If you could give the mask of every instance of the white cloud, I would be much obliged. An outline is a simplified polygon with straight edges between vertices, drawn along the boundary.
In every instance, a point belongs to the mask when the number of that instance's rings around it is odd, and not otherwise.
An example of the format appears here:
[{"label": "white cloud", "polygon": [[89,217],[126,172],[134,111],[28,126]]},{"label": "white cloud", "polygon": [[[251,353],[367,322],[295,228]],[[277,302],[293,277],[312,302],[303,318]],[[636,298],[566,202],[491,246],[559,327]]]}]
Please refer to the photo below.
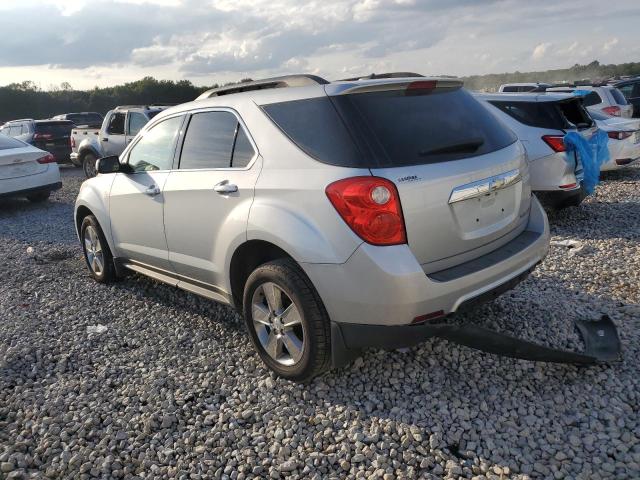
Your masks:
[{"label": "white cloud", "polygon": [[613,37],[605,42],[603,46],[603,51],[606,52],[610,51],[614,46],[618,45],[619,41],[618,37]]},{"label": "white cloud", "polygon": [[544,58],[548,48],[551,46],[551,43],[547,42],[543,43],[541,43],[536,46],[533,51],[531,55],[532,59],[535,60],[540,60]]}]

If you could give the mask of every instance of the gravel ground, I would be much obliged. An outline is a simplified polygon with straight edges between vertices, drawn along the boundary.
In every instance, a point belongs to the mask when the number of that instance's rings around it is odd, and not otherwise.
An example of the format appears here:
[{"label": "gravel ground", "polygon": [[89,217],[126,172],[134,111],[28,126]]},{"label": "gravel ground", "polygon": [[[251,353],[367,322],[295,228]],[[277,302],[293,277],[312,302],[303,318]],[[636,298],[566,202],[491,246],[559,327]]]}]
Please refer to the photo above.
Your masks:
[{"label": "gravel ground", "polygon": [[0,477],[11,478],[301,478],[639,478],[640,322],[640,168],[608,174],[595,195],[580,207],[550,214],[554,242],[569,239],[581,242],[582,249],[553,245],[549,256],[524,284],[471,314],[477,322],[552,345],[576,346],[571,320],[609,314],[618,325],[623,346],[623,361],[612,365],[584,368],[519,361],[486,354],[435,339],[406,352],[371,351],[348,368],[327,374],[305,387],[272,377],[253,352],[238,316],[231,309],[135,275],[113,286],[96,285],[87,275],[72,225],[73,202],[81,181],[78,170],[64,169],[64,187],[44,206],[17,200],[0,202]]}]

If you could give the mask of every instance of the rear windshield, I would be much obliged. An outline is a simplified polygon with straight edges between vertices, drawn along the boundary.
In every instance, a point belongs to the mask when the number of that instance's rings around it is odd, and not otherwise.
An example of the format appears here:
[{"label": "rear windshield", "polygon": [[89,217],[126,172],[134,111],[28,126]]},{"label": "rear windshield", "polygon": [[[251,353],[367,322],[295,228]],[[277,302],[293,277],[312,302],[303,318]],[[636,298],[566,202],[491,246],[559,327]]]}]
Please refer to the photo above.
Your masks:
[{"label": "rear windshield", "polygon": [[610,91],[614,99],[618,105],[627,105],[628,103],[625,97],[621,91],[616,88],[611,88]]},{"label": "rear windshield", "polygon": [[418,95],[399,90],[332,96],[266,105],[262,108],[269,116],[301,149],[321,162],[342,166],[371,168],[403,166],[451,161],[485,154],[504,148],[516,141],[515,135],[507,129],[464,89],[437,89],[431,92]]},{"label": "rear windshield", "polygon": [[0,150],[12,149],[17,148],[25,148],[26,144],[18,140],[11,137],[8,137],[4,135],[0,135]]},{"label": "rear windshield", "polygon": [[591,91],[591,92],[584,96],[584,105],[587,106],[598,105],[596,104],[602,103],[602,99],[598,93],[594,91]]},{"label": "rear windshield", "polygon": [[36,123],[35,129],[36,133],[45,134],[49,134],[55,137],[65,136],[69,136],[73,126],[72,122],[47,122],[45,123]]},{"label": "rear windshield", "polygon": [[67,119],[71,121],[76,125],[89,125],[102,124],[103,118],[100,114],[96,113],[75,113],[66,115]]},{"label": "rear windshield", "polygon": [[543,128],[561,130],[573,128],[578,125],[581,128],[591,127],[592,121],[579,99],[572,99],[572,100],[560,102],[537,102],[492,100],[490,103],[516,120],[523,124],[539,128]]}]

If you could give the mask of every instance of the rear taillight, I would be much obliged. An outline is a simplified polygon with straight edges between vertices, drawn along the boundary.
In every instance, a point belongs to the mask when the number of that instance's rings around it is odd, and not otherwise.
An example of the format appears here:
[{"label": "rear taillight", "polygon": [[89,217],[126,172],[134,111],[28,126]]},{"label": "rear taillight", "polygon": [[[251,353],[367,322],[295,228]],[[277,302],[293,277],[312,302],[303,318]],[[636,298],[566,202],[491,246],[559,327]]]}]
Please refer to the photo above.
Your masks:
[{"label": "rear taillight", "polygon": [[52,134],[35,133],[33,138],[35,139],[33,140],[48,140],[53,138]]},{"label": "rear taillight", "polygon": [[612,116],[621,116],[621,108],[618,106],[611,106],[603,108],[602,107],[602,111],[606,114]]},{"label": "rear taillight", "polygon": [[70,145],[73,150],[76,146],[75,140],[73,136],[70,136]]},{"label": "rear taillight", "polygon": [[342,218],[355,233],[366,242],[375,245],[393,245],[406,243],[406,233],[399,196],[396,187],[391,181],[382,178],[381,177],[352,177],[332,183],[326,189],[326,193],[329,199]]},{"label": "rear taillight", "polygon": [[630,137],[633,133],[629,131],[609,131],[611,132],[607,132],[608,136],[613,139],[619,140],[623,140]]},{"label": "rear taillight", "polygon": [[51,154],[47,154],[47,155],[42,157],[38,159],[37,160],[38,163],[43,164],[55,163],[56,161],[55,157]]},{"label": "rear taillight", "polygon": [[566,149],[564,143],[563,136],[553,135],[546,135],[542,136],[542,140],[546,143],[556,152],[564,152]]}]

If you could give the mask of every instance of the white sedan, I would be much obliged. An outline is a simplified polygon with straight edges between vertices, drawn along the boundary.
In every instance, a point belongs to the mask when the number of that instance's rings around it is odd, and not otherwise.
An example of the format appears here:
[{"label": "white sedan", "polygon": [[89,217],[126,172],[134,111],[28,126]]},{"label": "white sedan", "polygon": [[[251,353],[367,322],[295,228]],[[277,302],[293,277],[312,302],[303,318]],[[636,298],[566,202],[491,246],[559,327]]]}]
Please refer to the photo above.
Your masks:
[{"label": "white sedan", "polygon": [[609,161],[601,166],[600,171],[615,170],[627,166],[640,159],[640,120],[636,119],[622,119],[618,117],[612,117],[599,113],[590,112],[590,114],[597,124],[599,128],[603,130],[608,134],[609,138],[608,146],[610,155]]},{"label": "white sedan", "polygon": [[51,191],[61,188],[61,177],[55,158],[49,153],[19,140],[0,134],[0,197],[24,197],[33,202],[41,202],[47,200],[50,195]]}]

